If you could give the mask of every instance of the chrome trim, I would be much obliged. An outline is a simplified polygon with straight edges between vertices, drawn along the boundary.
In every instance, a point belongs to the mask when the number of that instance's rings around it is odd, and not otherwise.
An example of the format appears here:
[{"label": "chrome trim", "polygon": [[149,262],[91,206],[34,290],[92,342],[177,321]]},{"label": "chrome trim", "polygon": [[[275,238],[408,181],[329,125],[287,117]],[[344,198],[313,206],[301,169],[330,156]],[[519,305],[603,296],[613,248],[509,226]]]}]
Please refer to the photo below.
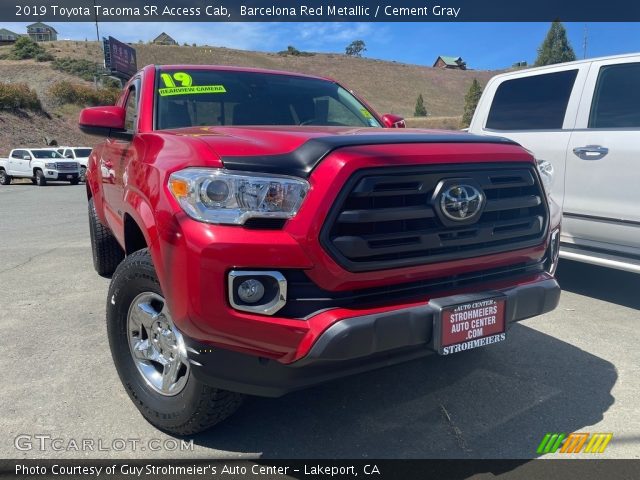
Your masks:
[{"label": "chrome trim", "polygon": [[[278,311],[285,306],[287,295],[287,282],[285,277],[278,271],[241,271],[231,270],[228,275],[228,298],[231,305],[236,310],[267,315],[273,315]],[[266,276],[274,278],[277,281],[279,289],[278,293],[268,304],[252,305],[238,305],[234,299],[233,283],[236,278],[247,277],[255,277],[257,276]]]}]

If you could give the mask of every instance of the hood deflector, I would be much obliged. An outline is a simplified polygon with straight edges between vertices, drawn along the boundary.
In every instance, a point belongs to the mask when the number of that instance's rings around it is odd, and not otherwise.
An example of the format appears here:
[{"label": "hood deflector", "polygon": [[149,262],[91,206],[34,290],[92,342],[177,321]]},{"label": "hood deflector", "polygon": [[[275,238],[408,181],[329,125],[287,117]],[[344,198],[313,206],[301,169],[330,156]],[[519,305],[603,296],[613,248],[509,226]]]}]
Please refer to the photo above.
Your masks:
[{"label": "hood deflector", "polygon": [[223,156],[221,159],[226,169],[294,176],[307,178],[320,161],[336,149],[355,146],[398,144],[437,143],[479,143],[508,144],[517,145],[517,143],[502,137],[481,136],[466,134],[386,134],[378,135],[365,134],[361,135],[337,135],[310,139],[299,147],[291,152],[283,154],[247,156]]}]

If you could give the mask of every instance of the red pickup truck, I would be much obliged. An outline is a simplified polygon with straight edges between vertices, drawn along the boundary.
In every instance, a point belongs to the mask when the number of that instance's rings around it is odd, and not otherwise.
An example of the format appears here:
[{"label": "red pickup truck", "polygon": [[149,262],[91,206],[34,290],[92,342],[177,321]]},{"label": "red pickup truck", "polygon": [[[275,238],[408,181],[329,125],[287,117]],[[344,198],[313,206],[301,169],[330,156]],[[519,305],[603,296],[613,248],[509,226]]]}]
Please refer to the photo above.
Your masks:
[{"label": "red pickup truck", "polygon": [[553,277],[558,255],[560,212],[545,192],[546,174],[529,152],[509,140],[458,133],[405,129],[401,117],[377,114],[367,103],[333,80],[292,73],[214,66],[147,66],[129,80],[115,106],[83,109],[79,121],[82,131],[106,137],[92,152],[87,169],[87,192],[94,265],[99,275],[112,276],[107,302],[108,337],[115,365],[126,390],[143,415],[158,428],[177,434],[191,434],[212,426],[235,412],[244,394],[274,396],[326,381],[434,353],[447,355],[504,341],[511,323],[548,312],[558,304],[560,289]]}]

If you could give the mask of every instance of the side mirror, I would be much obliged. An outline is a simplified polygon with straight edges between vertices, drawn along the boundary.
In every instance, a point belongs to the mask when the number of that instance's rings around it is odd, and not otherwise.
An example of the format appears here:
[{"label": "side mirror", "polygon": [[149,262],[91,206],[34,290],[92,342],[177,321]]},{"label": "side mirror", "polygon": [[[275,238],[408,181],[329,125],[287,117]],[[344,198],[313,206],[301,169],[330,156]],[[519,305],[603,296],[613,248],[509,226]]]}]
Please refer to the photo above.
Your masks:
[{"label": "side mirror", "polygon": [[127,132],[125,128],[125,109],[118,106],[103,106],[99,107],[84,108],[80,113],[79,120],[79,127],[81,131],[90,135],[131,139],[131,133]]},{"label": "side mirror", "polygon": [[386,114],[382,116],[383,124],[385,128],[406,128],[406,124],[404,118],[400,116],[392,114]]},{"label": "side mirror", "polygon": [[23,158],[25,160],[31,160],[31,156],[29,155],[24,155]]},{"label": "side mirror", "polygon": [[72,153],[67,153],[65,156],[65,158],[69,158],[72,159],[74,158]]}]

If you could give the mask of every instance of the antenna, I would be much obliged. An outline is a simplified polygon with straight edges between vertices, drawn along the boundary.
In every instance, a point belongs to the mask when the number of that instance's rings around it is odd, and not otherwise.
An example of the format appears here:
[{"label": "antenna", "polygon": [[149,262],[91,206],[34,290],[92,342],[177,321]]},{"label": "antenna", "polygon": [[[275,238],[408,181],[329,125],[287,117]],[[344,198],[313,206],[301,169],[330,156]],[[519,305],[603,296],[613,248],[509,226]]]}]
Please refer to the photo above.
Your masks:
[{"label": "antenna", "polygon": [[585,23],[584,27],[584,31],[583,50],[583,57],[585,60],[587,56],[588,36],[588,27],[586,23]]}]

